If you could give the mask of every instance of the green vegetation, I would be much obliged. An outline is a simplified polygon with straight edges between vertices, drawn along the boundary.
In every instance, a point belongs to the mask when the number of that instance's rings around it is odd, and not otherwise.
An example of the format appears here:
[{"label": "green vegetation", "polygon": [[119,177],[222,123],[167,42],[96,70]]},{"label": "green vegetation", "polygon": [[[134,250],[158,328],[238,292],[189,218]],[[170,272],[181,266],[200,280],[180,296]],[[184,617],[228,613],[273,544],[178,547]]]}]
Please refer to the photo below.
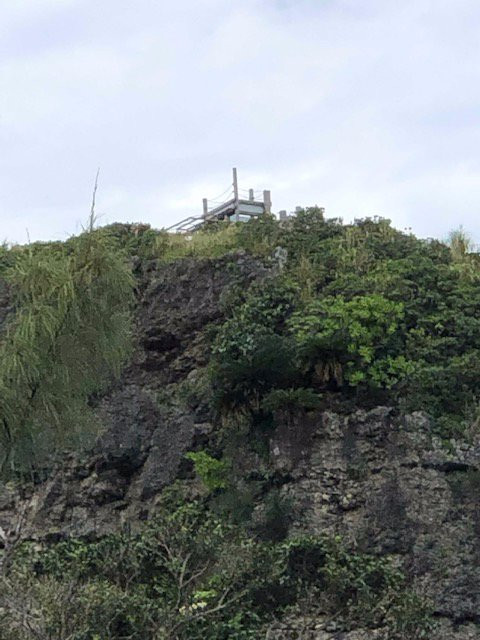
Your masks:
[{"label": "green vegetation", "polygon": [[[448,243],[421,240],[392,228],[387,220],[361,220],[349,225],[325,218],[315,206],[280,224],[270,216],[244,224],[219,223],[188,238],[157,232],[144,225],[111,225],[63,242],[0,249],[0,284],[8,283],[11,310],[0,330],[0,462],[4,476],[23,474],[38,480],[66,450],[80,450],[97,431],[94,406],[129,359],[134,288],[153,265],[186,259],[222,260],[222,266],[235,274],[237,252],[253,256],[265,268],[263,277],[222,293],[223,314],[200,336],[211,347],[209,363],[195,375],[158,392],[158,397],[193,409],[203,402],[214,429],[208,432],[208,450],[187,452],[186,476],[198,475],[206,490],[198,492],[199,483],[191,482],[188,497],[166,490],[157,517],[134,532],[121,532],[96,541],[70,540],[44,547],[20,546],[4,568],[0,590],[0,636],[6,640],[56,639],[61,640],[196,640],[244,640],[264,637],[270,625],[286,616],[332,616],[343,628],[385,626],[391,639],[432,638],[431,618],[424,602],[409,589],[407,578],[389,560],[355,552],[327,536],[289,538],[292,510],[282,474],[269,466],[269,445],[279,412],[287,429],[296,415],[328,407],[340,412],[384,403],[403,411],[422,410],[432,415],[437,433],[445,439],[478,431],[480,398],[477,390],[480,377],[480,259],[463,231],[453,233]],[[360,457],[347,469],[350,479],[361,478],[365,465]],[[478,478],[472,475],[456,489],[469,495],[477,489]],[[276,247],[287,249],[286,265],[277,263]]]},{"label": "green vegetation", "polygon": [[218,225],[209,230],[202,230],[197,232],[191,236],[169,234],[165,232],[158,235],[155,246],[155,254],[165,261],[172,261],[176,259],[185,257],[214,258],[219,257],[230,251],[235,250],[238,246],[238,227],[234,225]]},{"label": "green vegetation", "polygon": [[337,408],[353,399],[358,403],[372,404],[379,401],[399,406],[403,410],[425,410],[436,419],[438,432],[447,438],[468,428],[477,412],[477,383],[480,371],[480,262],[462,231],[452,234],[451,246],[432,240],[421,240],[393,229],[387,220],[362,220],[346,226],[337,220],[324,220],[322,210],[311,208],[283,224],[267,219],[242,225],[238,233],[239,247],[270,260],[277,245],[288,250],[287,268],[247,291],[239,291],[226,308],[227,318],[217,335],[213,349],[212,372],[217,401],[224,407],[248,406],[255,411],[272,390],[306,387],[323,396],[326,406],[333,402]]},{"label": "green vegetation", "polygon": [[104,391],[112,376],[118,375],[129,352],[133,280],[125,260],[105,238],[96,233],[87,233],[65,244],[36,245],[12,252],[12,258],[4,269],[3,276],[10,285],[16,313],[10,315],[0,341],[0,466],[4,474],[16,472],[36,474],[51,463],[56,451],[69,447],[77,448],[86,442],[95,425],[87,404],[89,398]]},{"label": "green vegetation", "polygon": [[262,409],[271,412],[279,410],[295,411],[303,409],[306,410],[312,410],[318,408],[321,403],[319,395],[312,389],[305,389],[300,387],[289,389],[274,389],[265,396],[262,401]]},{"label": "green vegetation", "polygon": [[225,489],[228,485],[228,481],[229,465],[225,462],[214,458],[204,451],[186,453],[185,457],[193,462],[196,473],[198,474],[205,486],[210,491],[214,491],[218,489]]},{"label": "green vegetation", "polygon": [[351,387],[360,385],[390,388],[413,371],[413,366],[409,367],[404,355],[398,355],[400,324],[403,319],[403,304],[393,302],[378,294],[357,296],[347,301],[341,296],[330,296],[313,300],[293,313],[288,322],[290,329],[294,336],[301,360],[307,372],[313,368],[315,376],[319,383],[327,383],[333,380],[340,387],[345,383]]},{"label": "green vegetation", "polygon": [[201,502],[187,502],[181,497],[173,500],[170,493],[159,516],[137,533],[117,533],[92,544],[73,539],[42,550],[28,545],[20,548],[12,560],[0,592],[0,633],[3,640],[28,640],[52,638],[59,640],[114,640],[126,638],[133,640],[254,640],[265,636],[267,629],[279,616],[289,613],[312,615],[334,613],[347,629],[355,625],[389,625],[391,639],[427,638],[432,628],[427,609],[406,587],[404,577],[388,560],[347,553],[338,539],[305,537],[277,543],[256,541],[241,529],[215,516]]}]

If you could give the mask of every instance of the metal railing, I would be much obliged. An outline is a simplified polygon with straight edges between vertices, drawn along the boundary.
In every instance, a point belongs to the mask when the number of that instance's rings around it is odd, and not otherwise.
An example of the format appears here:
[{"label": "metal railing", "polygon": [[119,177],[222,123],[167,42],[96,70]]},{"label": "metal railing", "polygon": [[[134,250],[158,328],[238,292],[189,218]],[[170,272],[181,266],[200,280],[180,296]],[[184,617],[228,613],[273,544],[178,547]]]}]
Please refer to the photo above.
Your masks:
[{"label": "metal railing", "polygon": [[[269,191],[262,191],[250,189],[238,189],[237,170],[233,168],[233,183],[224,191],[212,199],[203,198],[203,214],[196,216],[190,216],[167,228],[166,231],[182,233],[191,232],[200,228],[205,224],[212,221],[224,219],[226,217],[231,218],[232,214],[238,221],[240,215],[255,217],[267,211],[270,211],[271,204]],[[242,205],[246,207],[253,204],[258,210],[246,209],[242,210]]]}]

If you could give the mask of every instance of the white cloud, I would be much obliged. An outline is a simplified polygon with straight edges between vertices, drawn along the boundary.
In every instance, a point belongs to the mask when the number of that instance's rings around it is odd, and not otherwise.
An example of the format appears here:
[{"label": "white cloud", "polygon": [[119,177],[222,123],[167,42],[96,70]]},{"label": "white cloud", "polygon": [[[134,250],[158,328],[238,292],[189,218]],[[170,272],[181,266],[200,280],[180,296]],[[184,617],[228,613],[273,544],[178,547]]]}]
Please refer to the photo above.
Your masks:
[{"label": "white cloud", "polygon": [[480,59],[477,29],[480,7],[474,0],[408,0],[402,3],[392,0],[245,0],[241,4],[220,0],[186,0],[180,3],[116,0],[25,0],[0,8],[0,84],[0,236],[23,240],[28,225],[31,237],[48,238],[74,232],[88,208],[95,168],[102,166],[98,204],[107,219],[144,220],[160,227],[201,209],[201,197],[220,193],[230,182],[230,167],[238,165],[243,187],[271,188],[275,210],[313,203],[327,206],[327,214],[349,218],[375,214],[391,217],[397,226],[412,226],[424,235],[445,235],[448,229],[461,223],[480,239],[478,176],[480,172],[479,147]]}]

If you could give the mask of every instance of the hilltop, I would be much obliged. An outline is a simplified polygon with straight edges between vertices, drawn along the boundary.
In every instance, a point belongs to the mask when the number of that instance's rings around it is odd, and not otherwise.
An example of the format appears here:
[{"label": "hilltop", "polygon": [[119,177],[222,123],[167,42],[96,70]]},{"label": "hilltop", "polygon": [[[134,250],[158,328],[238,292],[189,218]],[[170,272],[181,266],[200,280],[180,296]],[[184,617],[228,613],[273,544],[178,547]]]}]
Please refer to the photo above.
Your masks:
[{"label": "hilltop", "polygon": [[0,525],[4,532],[0,610],[0,636],[6,640],[237,639],[250,638],[328,640],[480,638],[479,504],[480,454],[478,383],[480,376],[480,262],[461,233],[454,233],[449,244],[400,232],[383,219],[364,219],[349,225],[327,218],[314,206],[281,223],[268,215],[246,223],[217,223],[189,237],[172,235],[141,225],[109,225],[66,241],[0,249],[0,432],[1,444]]}]

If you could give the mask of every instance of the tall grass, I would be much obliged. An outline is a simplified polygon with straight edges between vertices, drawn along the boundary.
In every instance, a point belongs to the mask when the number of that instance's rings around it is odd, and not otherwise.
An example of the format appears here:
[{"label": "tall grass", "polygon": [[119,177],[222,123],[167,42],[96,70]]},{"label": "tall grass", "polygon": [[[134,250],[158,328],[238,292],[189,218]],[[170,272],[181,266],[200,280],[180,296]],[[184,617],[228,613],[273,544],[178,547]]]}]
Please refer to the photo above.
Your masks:
[{"label": "tall grass", "polygon": [[190,235],[172,234],[163,232],[157,237],[154,249],[154,252],[159,259],[168,262],[181,258],[187,257],[206,258],[218,258],[238,248],[238,241],[239,229],[236,224],[227,224],[217,226],[213,229],[200,230]]}]

